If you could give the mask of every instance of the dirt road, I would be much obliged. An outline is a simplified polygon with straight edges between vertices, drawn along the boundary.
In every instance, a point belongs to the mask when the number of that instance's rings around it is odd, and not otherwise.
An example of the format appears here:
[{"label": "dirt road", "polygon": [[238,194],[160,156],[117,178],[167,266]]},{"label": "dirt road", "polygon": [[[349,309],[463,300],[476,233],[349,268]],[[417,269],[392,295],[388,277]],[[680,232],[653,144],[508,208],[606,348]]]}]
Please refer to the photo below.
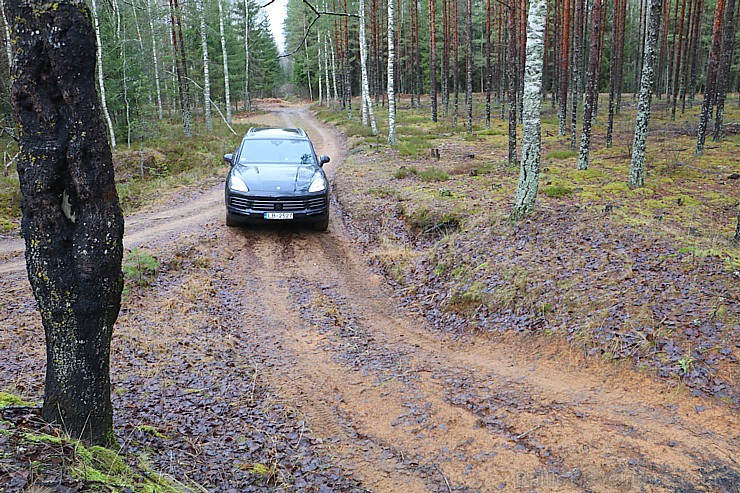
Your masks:
[{"label": "dirt road", "polygon": [[[620,491],[740,491],[740,421],[729,407],[689,396],[632,371],[612,366],[579,367],[569,361],[567,349],[546,347],[525,339],[491,340],[471,336],[465,340],[445,340],[427,328],[421,319],[399,310],[383,280],[371,272],[361,254],[352,246],[336,209],[328,232],[322,235],[306,229],[260,228],[226,228],[223,224],[222,188],[218,187],[178,208],[127,219],[127,246],[142,244],[173,253],[180,238],[209,250],[213,292],[219,296],[197,298],[206,304],[225,299],[240,321],[225,328],[232,336],[249,341],[259,353],[258,380],[305,417],[307,432],[323,440],[325,449],[347,473],[371,492]],[[341,135],[317,122],[304,107],[275,107],[258,121],[269,124],[304,127],[312,138],[318,153],[331,155],[330,176],[347,155]],[[29,297],[27,289],[20,289],[22,264],[7,245],[0,244],[1,297]],[[189,337],[182,323],[165,327],[167,341]],[[162,310],[162,304],[154,302],[135,310]],[[124,313],[121,331],[128,332],[131,322]],[[224,380],[241,378],[226,374]],[[122,383],[129,368],[117,380]],[[27,323],[37,323],[30,314]]]}]

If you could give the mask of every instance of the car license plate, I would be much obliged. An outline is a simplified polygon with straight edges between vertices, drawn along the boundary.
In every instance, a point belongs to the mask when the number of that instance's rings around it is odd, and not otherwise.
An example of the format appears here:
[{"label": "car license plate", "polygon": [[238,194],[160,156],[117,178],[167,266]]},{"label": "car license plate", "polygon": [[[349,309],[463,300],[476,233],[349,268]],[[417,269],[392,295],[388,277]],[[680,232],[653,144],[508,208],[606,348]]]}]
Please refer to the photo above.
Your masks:
[{"label": "car license plate", "polygon": [[293,213],[291,212],[265,212],[264,215],[264,219],[268,219],[287,220],[293,219]]}]

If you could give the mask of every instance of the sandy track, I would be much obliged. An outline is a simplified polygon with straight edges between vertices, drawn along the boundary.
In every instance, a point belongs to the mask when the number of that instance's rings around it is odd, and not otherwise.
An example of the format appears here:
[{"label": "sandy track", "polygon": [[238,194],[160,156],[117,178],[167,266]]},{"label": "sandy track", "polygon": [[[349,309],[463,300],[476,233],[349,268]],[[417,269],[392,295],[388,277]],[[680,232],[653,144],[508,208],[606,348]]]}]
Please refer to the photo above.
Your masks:
[{"label": "sandy track", "polygon": [[[325,439],[327,448],[347,471],[373,492],[604,491],[737,491],[740,420],[726,407],[686,396],[631,371],[610,367],[581,368],[568,364],[567,351],[550,358],[554,350],[525,341],[493,341],[472,336],[464,341],[444,340],[429,330],[422,320],[398,310],[384,281],[371,273],[345,233],[336,210],[327,234],[292,228],[226,228],[223,224],[222,190],[220,186],[175,209],[128,218],[126,246],[146,243],[164,245],[183,233],[194,235],[216,230],[219,242],[215,265],[227,274],[219,289],[232,296],[245,322],[232,330],[256,341],[262,363],[261,380],[304,414],[314,434]],[[333,157],[327,168],[331,176],[346,156],[342,135],[319,123],[304,107],[276,107],[258,120],[268,124],[304,127],[312,137],[318,153]],[[23,262],[12,260],[0,264],[0,273],[18,276]]]}]

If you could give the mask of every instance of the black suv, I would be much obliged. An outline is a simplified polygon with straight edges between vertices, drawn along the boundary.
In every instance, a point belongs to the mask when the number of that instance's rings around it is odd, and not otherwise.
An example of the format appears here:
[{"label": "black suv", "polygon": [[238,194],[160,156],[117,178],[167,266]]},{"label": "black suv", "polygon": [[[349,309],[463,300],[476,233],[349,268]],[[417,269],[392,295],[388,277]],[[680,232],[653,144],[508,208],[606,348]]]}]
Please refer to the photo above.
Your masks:
[{"label": "black suv", "polygon": [[326,231],[329,221],[329,183],[322,166],[331,159],[327,156],[317,157],[312,144],[306,132],[299,128],[250,128],[234,154],[226,154],[223,159],[231,165],[225,188],[226,218],[227,227],[253,223],[299,222],[312,224],[316,230]]}]

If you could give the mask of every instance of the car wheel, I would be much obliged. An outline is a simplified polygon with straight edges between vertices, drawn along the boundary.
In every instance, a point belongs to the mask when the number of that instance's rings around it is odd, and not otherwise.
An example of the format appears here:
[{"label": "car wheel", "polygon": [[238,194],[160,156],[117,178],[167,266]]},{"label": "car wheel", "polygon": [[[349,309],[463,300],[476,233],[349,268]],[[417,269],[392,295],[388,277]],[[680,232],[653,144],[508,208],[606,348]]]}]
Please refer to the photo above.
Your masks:
[{"label": "car wheel", "polygon": [[314,224],[314,229],[317,231],[325,231],[328,229],[329,221],[329,217],[327,216],[326,218],[322,220],[315,223]]},{"label": "car wheel", "polygon": [[231,214],[227,213],[225,223],[227,227],[234,227],[239,226],[239,223]]}]

